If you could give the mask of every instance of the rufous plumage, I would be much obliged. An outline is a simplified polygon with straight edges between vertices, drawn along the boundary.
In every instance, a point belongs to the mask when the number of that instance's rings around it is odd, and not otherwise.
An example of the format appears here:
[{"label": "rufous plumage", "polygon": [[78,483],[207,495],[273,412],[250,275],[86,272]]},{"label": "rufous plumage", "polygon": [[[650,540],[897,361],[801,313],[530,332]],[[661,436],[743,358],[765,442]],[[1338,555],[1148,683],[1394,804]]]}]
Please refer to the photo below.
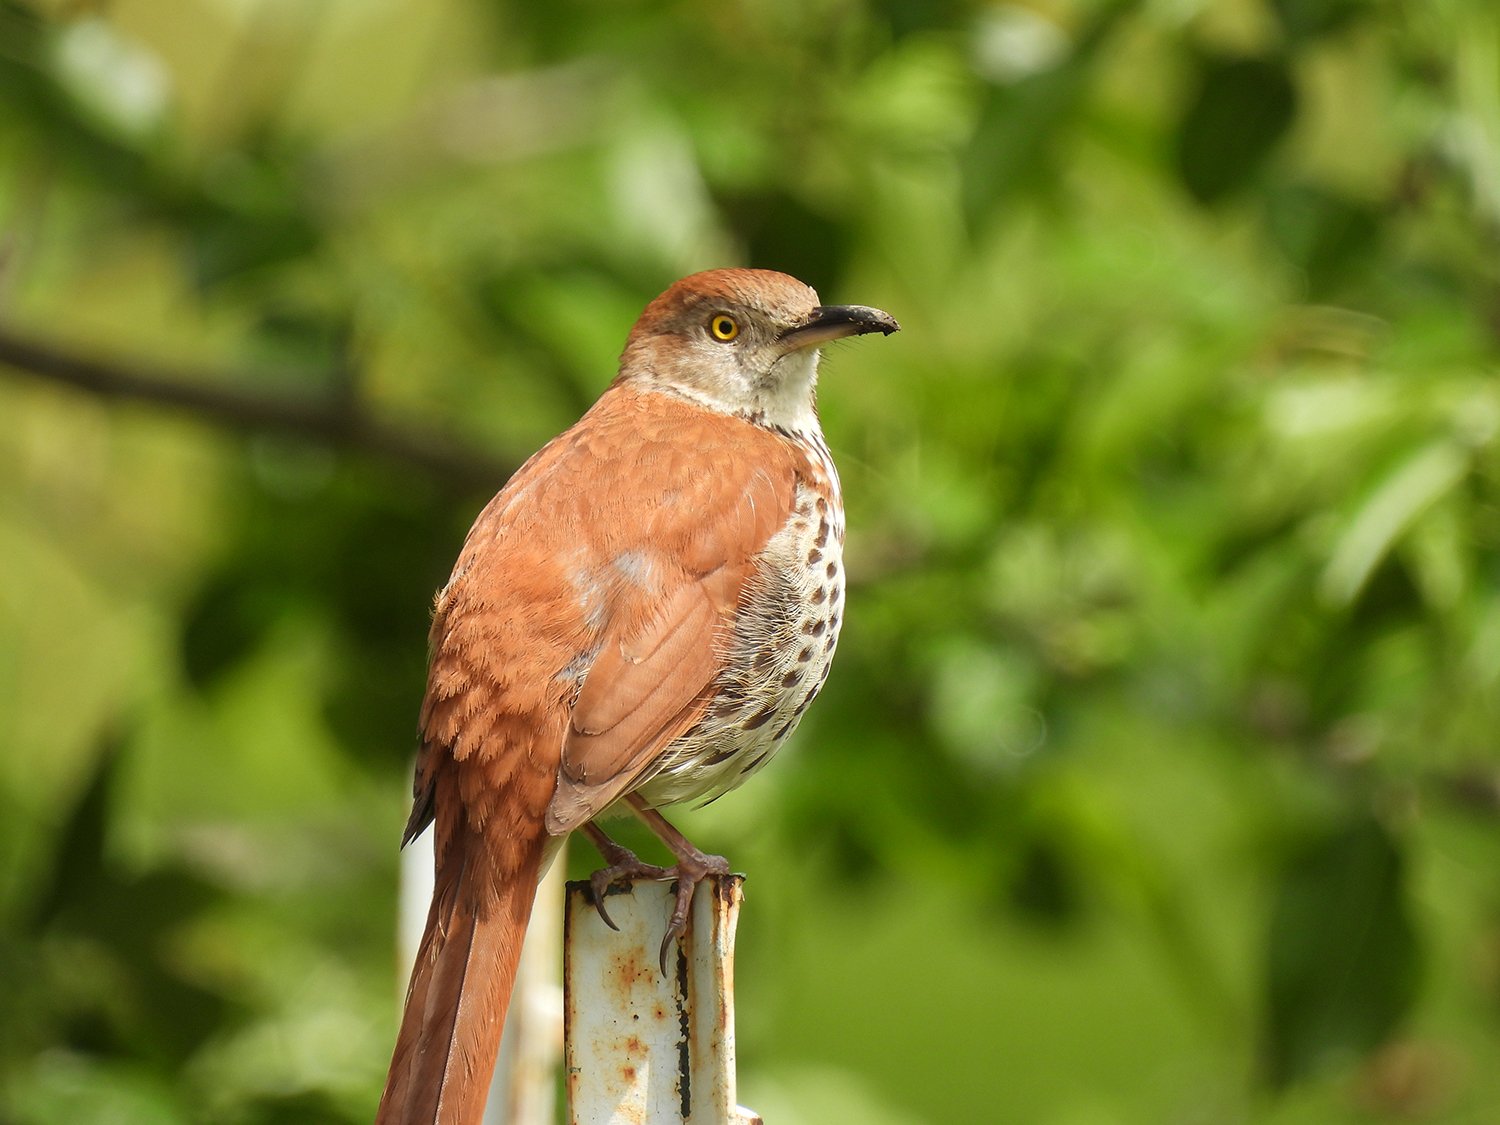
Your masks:
[{"label": "rufous plumage", "polygon": [[[481,1115],[538,878],[559,842],[573,829],[584,829],[610,862],[595,878],[596,902],[613,879],[643,874],[677,878],[678,894],[662,950],[681,932],[696,881],[728,865],[691,847],[655,810],[662,805],[715,798],[760,769],[790,734],[826,679],[844,614],[843,511],[838,480],[814,407],[820,345],[840,337],[898,330],[890,315],[864,306],[821,306],[813,289],[782,273],[728,268],[685,277],[648,305],[628,337],[617,378],[578,423],[533,455],[477,518],[435,607],[408,842],[431,823],[435,832],[436,887],[376,1125],[473,1125]],[[613,811],[635,811],[663,838],[678,860],[671,868],[653,868],[611,843],[593,822]]]}]

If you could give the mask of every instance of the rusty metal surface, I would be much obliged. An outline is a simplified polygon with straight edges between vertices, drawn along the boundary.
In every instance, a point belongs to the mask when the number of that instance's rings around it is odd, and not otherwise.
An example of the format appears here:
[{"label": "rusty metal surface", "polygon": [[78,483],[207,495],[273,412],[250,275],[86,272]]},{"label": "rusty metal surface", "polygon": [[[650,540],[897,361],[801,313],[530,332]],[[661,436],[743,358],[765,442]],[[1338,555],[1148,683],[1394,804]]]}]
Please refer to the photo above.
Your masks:
[{"label": "rusty metal surface", "polygon": [[689,925],[663,977],[656,956],[671,907],[672,883],[647,880],[612,888],[608,912],[621,929],[612,932],[598,917],[587,882],[568,883],[564,933],[564,976],[565,1060],[569,1125],[751,1125],[760,1119],[736,1106],[733,990],[734,935],[742,893],[742,877],[733,875],[706,879],[695,896]]}]

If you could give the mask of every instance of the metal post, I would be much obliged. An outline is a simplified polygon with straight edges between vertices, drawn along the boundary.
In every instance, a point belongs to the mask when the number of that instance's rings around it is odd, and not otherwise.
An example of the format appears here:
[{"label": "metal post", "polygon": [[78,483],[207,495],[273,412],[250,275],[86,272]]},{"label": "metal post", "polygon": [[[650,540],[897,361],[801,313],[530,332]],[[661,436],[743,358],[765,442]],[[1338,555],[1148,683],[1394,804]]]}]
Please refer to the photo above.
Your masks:
[{"label": "metal post", "polygon": [[742,893],[742,876],[709,877],[697,890],[687,931],[669,956],[667,977],[657,965],[660,940],[672,907],[673,883],[645,881],[613,887],[606,906],[619,931],[610,930],[597,915],[588,882],[568,883],[564,929],[565,1062],[569,1125],[759,1125],[761,1118],[736,1104],[733,980],[734,935]]}]

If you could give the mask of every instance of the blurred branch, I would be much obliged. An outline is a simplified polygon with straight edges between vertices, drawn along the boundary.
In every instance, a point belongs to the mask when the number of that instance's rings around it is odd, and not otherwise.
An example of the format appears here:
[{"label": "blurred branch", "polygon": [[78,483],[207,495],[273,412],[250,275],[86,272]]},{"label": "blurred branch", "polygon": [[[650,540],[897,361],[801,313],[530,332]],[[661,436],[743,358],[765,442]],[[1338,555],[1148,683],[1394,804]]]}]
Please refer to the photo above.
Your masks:
[{"label": "blurred branch", "polygon": [[354,451],[421,470],[452,485],[467,487],[498,488],[516,467],[460,446],[439,434],[390,425],[369,416],[354,399],[315,400],[255,392],[242,388],[247,379],[206,372],[182,373],[166,378],[150,372],[147,367],[82,356],[12,334],[0,327],[0,365],[109,399],[139,401],[199,417],[234,430],[279,432]]}]

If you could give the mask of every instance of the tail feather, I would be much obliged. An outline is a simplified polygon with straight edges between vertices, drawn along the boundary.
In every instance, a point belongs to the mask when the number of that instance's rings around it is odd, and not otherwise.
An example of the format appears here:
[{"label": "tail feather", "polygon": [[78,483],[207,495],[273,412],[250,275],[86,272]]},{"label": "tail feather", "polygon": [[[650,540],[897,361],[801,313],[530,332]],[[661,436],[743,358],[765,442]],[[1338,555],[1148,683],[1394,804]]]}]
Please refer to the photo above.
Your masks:
[{"label": "tail feather", "polygon": [[435,893],[413,971],[391,1067],[374,1125],[476,1125],[482,1114],[534,898],[541,860],[541,845],[506,848],[505,863],[484,851],[481,838],[470,835],[462,847],[450,847],[439,868]]}]

